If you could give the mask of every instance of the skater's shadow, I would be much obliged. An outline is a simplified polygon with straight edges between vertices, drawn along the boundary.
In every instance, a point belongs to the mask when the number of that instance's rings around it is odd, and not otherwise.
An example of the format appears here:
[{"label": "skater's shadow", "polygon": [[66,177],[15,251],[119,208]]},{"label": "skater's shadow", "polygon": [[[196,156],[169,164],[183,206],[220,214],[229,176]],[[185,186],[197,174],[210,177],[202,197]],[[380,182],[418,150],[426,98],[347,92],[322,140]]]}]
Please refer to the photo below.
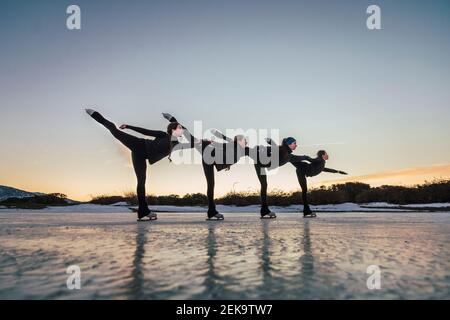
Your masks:
[{"label": "skater's shadow", "polygon": [[265,285],[271,282],[272,280],[272,270],[270,256],[270,244],[269,227],[270,221],[262,221],[262,230],[263,236],[261,256],[261,266],[263,281],[263,285]]},{"label": "skater's shadow", "polygon": [[[219,247],[217,241],[215,232],[218,227],[217,222],[208,223],[208,231],[207,235],[205,239],[205,246],[207,254],[207,270],[204,276],[204,282],[203,284],[207,293],[209,299],[222,299],[228,295],[228,291],[223,285],[223,283],[227,283],[227,279],[219,275],[217,271],[217,267],[216,262],[217,251]],[[200,295],[204,297],[204,293]],[[196,299],[195,295],[193,299]]]},{"label": "skater's shadow", "polygon": [[311,221],[307,220],[302,223],[303,227],[303,231],[302,244],[303,253],[299,260],[301,269],[300,270],[299,278],[300,282],[299,284],[302,288],[303,294],[304,296],[309,297],[313,293],[312,286],[314,279],[315,272],[314,267],[314,257],[312,251],[312,241],[310,231],[310,222]]},{"label": "skater's shadow", "polygon": [[[299,257],[300,271],[294,278],[281,279],[273,276],[276,272],[271,259],[271,221],[262,221],[261,225],[262,235],[257,241],[261,241],[260,262],[259,266],[262,278],[262,283],[257,289],[257,295],[262,299],[278,297],[288,297],[305,298],[312,297],[314,292],[312,288],[315,273],[314,266],[315,262],[312,250],[312,240],[310,230],[310,221],[304,219],[300,224],[304,231],[296,241],[301,246],[299,251],[303,254]],[[206,271],[203,275],[204,279],[203,284],[205,292],[194,295],[193,299],[200,298],[204,299],[206,291],[207,299],[223,299],[227,297],[236,297],[236,292],[230,291],[225,285],[234,282],[228,276],[220,274],[220,265],[217,265],[217,258],[218,250],[225,249],[220,246],[217,240],[216,232],[221,226],[215,223],[209,223],[205,239],[206,261]],[[130,280],[127,286],[127,296],[131,299],[147,299],[158,298],[152,295],[152,289],[156,284],[145,278],[145,247],[151,231],[147,224],[137,224],[135,241],[136,247],[132,259],[132,267]]]},{"label": "skater's shadow", "polygon": [[146,295],[145,287],[152,287],[145,278],[144,273],[144,269],[145,247],[148,240],[148,236],[150,232],[150,227],[146,224],[138,223],[136,227],[136,248],[133,257],[132,269],[131,273],[131,277],[130,281],[128,285],[128,295],[132,300],[146,299],[153,298],[153,297]]},{"label": "skater's shadow", "polygon": [[275,271],[272,266],[271,255],[271,250],[270,227],[271,221],[265,220],[261,220],[261,230],[262,238],[259,238],[261,242],[260,260],[259,269],[261,273],[261,283],[256,290],[259,299],[273,299],[274,295],[275,287],[277,287],[281,284],[273,278],[273,274]]},{"label": "skater's shadow", "polygon": [[314,257],[312,251],[312,241],[310,231],[310,221],[302,221],[303,233],[294,243],[300,244],[301,246],[299,251],[301,255],[299,258],[300,266],[300,273],[294,276],[283,278],[273,276],[277,274],[277,266],[273,266],[271,258],[273,249],[270,247],[272,246],[270,232],[270,221],[263,221],[262,226],[262,239],[260,267],[262,276],[262,282],[259,290],[262,299],[272,299],[277,296],[283,299],[294,297],[295,298],[303,298],[311,296],[313,292],[312,288],[314,273]]}]

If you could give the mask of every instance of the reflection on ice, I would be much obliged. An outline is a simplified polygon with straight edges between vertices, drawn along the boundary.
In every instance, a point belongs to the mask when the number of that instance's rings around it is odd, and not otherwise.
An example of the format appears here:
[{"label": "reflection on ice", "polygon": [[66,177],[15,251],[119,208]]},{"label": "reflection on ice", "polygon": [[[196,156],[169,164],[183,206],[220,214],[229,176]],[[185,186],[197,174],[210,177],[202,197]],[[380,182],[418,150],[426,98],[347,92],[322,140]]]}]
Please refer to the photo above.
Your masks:
[{"label": "reflection on ice", "polygon": [[[228,214],[224,222],[206,222],[202,214],[162,214],[157,222],[136,223],[130,214],[84,213],[1,213],[0,221],[0,298],[64,299],[286,299],[445,298],[450,298],[450,247],[445,245],[450,241],[450,213],[336,213],[322,214],[316,219],[304,219],[294,214],[280,214],[276,220],[259,220],[257,214]],[[82,290],[67,290],[65,268],[75,264],[81,267]],[[372,264],[379,265],[382,271],[382,290],[368,290],[366,268]]]}]

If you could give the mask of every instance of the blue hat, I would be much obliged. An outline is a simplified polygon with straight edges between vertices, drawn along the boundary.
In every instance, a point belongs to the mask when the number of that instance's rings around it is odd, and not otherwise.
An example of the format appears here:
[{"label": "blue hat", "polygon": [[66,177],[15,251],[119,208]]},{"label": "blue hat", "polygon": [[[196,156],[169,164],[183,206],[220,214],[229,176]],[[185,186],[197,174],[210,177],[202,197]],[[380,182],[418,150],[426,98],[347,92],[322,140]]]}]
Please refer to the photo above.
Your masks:
[{"label": "blue hat", "polygon": [[283,140],[283,144],[285,145],[289,145],[296,142],[296,141],[297,140],[292,137],[288,137],[284,139]]}]

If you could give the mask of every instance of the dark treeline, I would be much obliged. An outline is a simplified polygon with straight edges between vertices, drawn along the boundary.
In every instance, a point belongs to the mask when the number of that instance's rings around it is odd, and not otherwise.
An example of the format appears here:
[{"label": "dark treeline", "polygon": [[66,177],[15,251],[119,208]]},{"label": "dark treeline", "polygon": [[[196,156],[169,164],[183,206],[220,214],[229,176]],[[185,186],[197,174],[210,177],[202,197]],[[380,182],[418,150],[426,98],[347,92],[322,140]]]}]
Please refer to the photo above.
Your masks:
[{"label": "dark treeline", "polygon": [[[450,180],[439,180],[410,187],[398,186],[388,186],[372,187],[366,183],[350,182],[342,184],[335,184],[327,187],[323,186],[310,190],[309,195],[310,203],[314,205],[337,204],[348,202],[358,203],[383,202],[400,205],[409,204],[418,204],[450,202]],[[79,203],[68,201],[64,194],[55,193],[24,198],[11,198],[1,201],[0,205],[11,208],[40,209],[50,206],[64,206]],[[206,195],[199,193],[180,195],[155,196],[148,196],[148,205],[200,206],[207,206],[207,200]],[[251,205],[256,205],[260,204],[259,192],[231,192],[216,200],[217,204],[242,206]],[[269,194],[270,205],[285,206],[302,203],[299,191],[290,192],[274,191]],[[136,194],[128,193],[121,196],[114,196],[104,195],[95,197],[88,203],[107,205],[125,201],[130,205],[137,205]]]},{"label": "dark treeline", "polygon": [[[406,204],[419,204],[441,202],[450,202],[450,180],[439,180],[410,187],[400,186],[388,186],[372,187],[367,184],[356,182],[350,182],[342,184],[335,184],[327,187],[323,186],[312,189],[309,193],[310,203],[314,205],[337,204],[348,202],[359,203],[380,202],[384,202],[401,205]],[[207,205],[207,199],[205,195],[200,193],[195,193],[182,196],[175,195],[159,196],[148,196],[148,205],[202,206]],[[218,199],[217,204],[242,206],[260,204],[259,193],[255,192],[231,192]],[[287,206],[295,204],[301,204],[301,197],[299,191],[290,192],[274,191],[269,194],[270,205],[283,206]],[[131,205],[136,205],[137,202],[135,194],[130,193],[123,196],[98,196],[93,198],[90,202],[96,204],[111,204],[119,202],[126,202]]]}]

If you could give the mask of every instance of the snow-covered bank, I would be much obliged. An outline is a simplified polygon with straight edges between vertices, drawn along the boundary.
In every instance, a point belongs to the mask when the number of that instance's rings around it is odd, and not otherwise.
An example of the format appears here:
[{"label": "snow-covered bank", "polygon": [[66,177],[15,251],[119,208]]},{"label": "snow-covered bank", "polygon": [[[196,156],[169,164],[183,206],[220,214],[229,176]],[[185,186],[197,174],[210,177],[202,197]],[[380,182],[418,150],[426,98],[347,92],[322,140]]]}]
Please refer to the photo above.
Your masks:
[{"label": "snow-covered bank", "polygon": [[367,207],[397,207],[418,208],[450,208],[450,203],[437,203],[417,204],[413,204],[401,205],[391,204],[384,202],[373,202],[375,203],[370,203],[362,205],[362,206]]},{"label": "snow-covered bank", "polygon": [[[390,212],[413,211],[428,211],[432,209],[434,211],[450,211],[450,203],[413,204],[400,206],[381,202],[364,204],[346,203],[334,205],[324,205],[310,206],[314,211],[323,212]],[[10,213],[19,212],[70,213],[118,213],[129,212],[128,205],[123,202],[110,205],[82,204],[67,206],[55,206],[37,210],[25,209],[9,209],[0,205],[0,212],[6,212]],[[153,210],[164,212],[189,212],[194,213],[205,212],[208,208],[199,206],[149,206]],[[233,206],[217,205],[217,211],[225,213],[250,213],[259,212],[259,205],[252,205],[243,207]],[[271,208],[274,212],[295,213],[302,212],[303,205],[291,205],[293,206],[283,207],[272,206]]]},{"label": "snow-covered bank", "polygon": [[47,213],[97,213],[95,212],[104,213],[112,213],[116,212],[118,213],[123,212],[129,209],[124,207],[108,205],[84,204],[77,204],[79,205],[63,206],[51,206],[41,209],[12,209],[8,208],[6,209],[0,208],[0,212],[12,212],[10,213],[18,212],[22,213],[26,212]]}]

